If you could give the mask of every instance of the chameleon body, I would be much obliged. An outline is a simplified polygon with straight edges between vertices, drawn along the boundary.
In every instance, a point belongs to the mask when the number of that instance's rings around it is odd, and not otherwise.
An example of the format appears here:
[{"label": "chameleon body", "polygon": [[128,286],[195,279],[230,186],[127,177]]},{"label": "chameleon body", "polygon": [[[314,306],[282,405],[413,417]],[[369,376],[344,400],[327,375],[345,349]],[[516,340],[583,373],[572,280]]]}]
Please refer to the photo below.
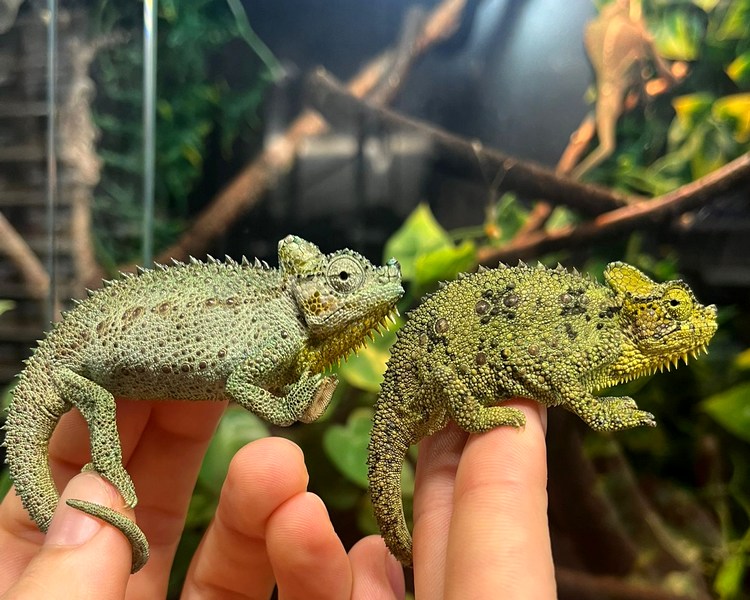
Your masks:
[{"label": "chameleon body", "polygon": [[[129,508],[138,503],[133,483],[124,467],[115,416],[115,397],[138,399],[232,400],[277,426],[313,421],[324,411],[338,382],[334,376],[324,376],[321,372],[357,348],[389,319],[402,292],[399,264],[394,260],[379,268],[349,249],[324,256],[315,245],[290,235],[279,243],[279,269],[260,263],[209,260],[147,270],[116,281],[95,292],[68,313],[39,344],[20,376],[5,423],[5,441],[10,475],[26,509],[42,532],[47,530],[59,497],[51,476],[48,458],[48,441],[61,415],[73,407],[79,408],[90,429],[91,463],[83,468],[95,470],[117,488]],[[110,508],[78,500],[69,500],[70,505],[114,525],[126,535],[133,546],[133,573],[142,567],[149,555],[145,536],[133,522]]]},{"label": "chameleon body", "polygon": [[409,446],[443,428],[451,419],[467,432],[478,433],[503,425],[522,427],[526,419],[519,409],[497,404],[512,397],[530,398],[549,406],[562,406],[575,413],[596,430],[612,431],[642,425],[655,426],[654,416],[639,409],[630,397],[596,397],[591,392],[645,375],[702,351],[716,330],[716,307],[700,305],[687,285],[680,280],[657,285],[633,266],[612,262],[605,271],[606,287],[575,272],[522,265],[481,271],[448,283],[411,312],[394,345],[376,406],[368,459],[370,492],[375,515],[389,549],[404,565],[412,564],[412,542],[403,514],[400,480],[403,462]]}]

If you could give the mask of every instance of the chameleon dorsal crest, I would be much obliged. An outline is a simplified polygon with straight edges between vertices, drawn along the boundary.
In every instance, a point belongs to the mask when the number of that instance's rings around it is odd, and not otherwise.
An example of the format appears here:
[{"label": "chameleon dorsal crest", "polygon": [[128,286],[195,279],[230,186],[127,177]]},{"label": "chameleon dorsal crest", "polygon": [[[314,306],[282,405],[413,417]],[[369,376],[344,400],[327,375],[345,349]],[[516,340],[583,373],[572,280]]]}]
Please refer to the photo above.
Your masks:
[{"label": "chameleon dorsal crest", "polygon": [[654,295],[657,291],[660,285],[653,281],[638,269],[628,264],[620,262],[613,262],[608,265],[604,272],[604,278],[609,287],[619,294],[630,295],[636,297],[646,297]]}]

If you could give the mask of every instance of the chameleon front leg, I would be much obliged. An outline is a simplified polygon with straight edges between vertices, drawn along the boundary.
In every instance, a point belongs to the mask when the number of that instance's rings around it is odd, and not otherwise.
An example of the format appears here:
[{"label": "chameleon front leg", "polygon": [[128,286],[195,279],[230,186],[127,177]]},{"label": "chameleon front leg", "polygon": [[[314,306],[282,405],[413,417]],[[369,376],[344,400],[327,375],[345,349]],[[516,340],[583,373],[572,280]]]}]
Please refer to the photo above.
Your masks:
[{"label": "chameleon front leg", "polygon": [[[137,498],[132,480],[123,466],[120,440],[116,424],[116,410],[114,397],[106,390],[92,381],[66,368],[56,370],[53,376],[55,384],[62,398],[79,409],[89,427],[92,462],[84,467],[84,470],[94,470],[114,485],[123,497],[126,505],[131,508],[137,504]],[[130,542],[132,549],[132,563],[131,572],[135,573],[145,565],[149,556],[149,547],[146,537],[134,522],[120,513],[108,507],[77,499],[68,499],[67,504],[76,509],[105,521],[122,532]]]},{"label": "chameleon front leg", "polygon": [[320,374],[311,374],[305,370],[296,381],[281,388],[282,396],[271,393],[264,385],[270,386],[282,376],[287,367],[283,365],[274,365],[269,369],[264,367],[266,362],[261,351],[259,359],[257,355],[250,356],[232,372],[226,381],[226,390],[233,400],[243,407],[271,423],[280,426],[288,426],[297,421],[312,422],[320,416],[328,405],[338,382],[336,376],[324,376]]},{"label": "chameleon front leg", "polygon": [[657,425],[654,416],[648,412],[639,410],[634,400],[629,397],[597,397],[580,389],[578,389],[568,396],[569,400],[565,401],[564,406],[576,414],[593,429],[599,431],[615,431],[645,425],[653,427]]},{"label": "chameleon front leg", "polygon": [[452,367],[444,365],[438,365],[432,368],[432,376],[441,387],[448,400],[448,407],[451,418],[464,430],[471,433],[481,433],[499,426],[523,427],[526,422],[525,416],[522,411],[512,407],[502,406],[486,406],[474,396]]}]

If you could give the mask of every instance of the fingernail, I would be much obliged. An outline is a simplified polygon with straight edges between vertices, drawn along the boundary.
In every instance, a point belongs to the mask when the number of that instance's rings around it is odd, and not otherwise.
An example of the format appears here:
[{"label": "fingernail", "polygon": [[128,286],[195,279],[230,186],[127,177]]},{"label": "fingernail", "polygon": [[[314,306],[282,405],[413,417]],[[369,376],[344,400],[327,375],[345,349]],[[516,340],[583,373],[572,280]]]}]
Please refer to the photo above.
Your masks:
[{"label": "fingernail", "polygon": [[74,508],[67,505],[65,501],[70,498],[80,499],[104,505],[109,507],[111,501],[109,493],[105,483],[96,475],[89,473],[83,473],[73,478],[65,488],[47,533],[45,544],[61,546],[79,546],[87,542],[100,530],[103,525],[101,521]]}]

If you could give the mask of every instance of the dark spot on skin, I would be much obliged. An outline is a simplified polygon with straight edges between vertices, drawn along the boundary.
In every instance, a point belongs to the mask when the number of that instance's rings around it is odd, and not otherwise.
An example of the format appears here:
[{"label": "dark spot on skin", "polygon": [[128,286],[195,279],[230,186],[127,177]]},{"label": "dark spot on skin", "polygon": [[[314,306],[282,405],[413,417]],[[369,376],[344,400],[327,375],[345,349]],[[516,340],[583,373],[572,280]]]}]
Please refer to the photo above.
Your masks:
[{"label": "dark spot on skin", "polygon": [[488,289],[489,290],[485,290],[482,295],[486,298],[488,298],[488,299],[493,297],[493,291]]},{"label": "dark spot on skin", "polygon": [[566,333],[571,340],[575,340],[576,339],[578,334],[577,333],[573,328],[571,324],[566,322],[565,325],[565,329]]},{"label": "dark spot on skin", "polygon": [[224,358],[226,355],[226,349],[222,349],[217,352],[217,357],[220,358]]},{"label": "dark spot on skin", "polygon": [[426,333],[422,333],[419,337],[419,341],[420,345],[424,346],[427,345],[429,339]]},{"label": "dark spot on skin", "polygon": [[205,361],[201,361],[198,366],[200,370],[203,370],[207,368],[207,364]]},{"label": "dark spot on skin", "polygon": [[490,316],[484,316],[480,319],[480,323],[484,325],[488,324],[490,322],[491,318]]},{"label": "dark spot on skin", "polygon": [[502,358],[507,359],[511,356],[511,350],[507,348],[505,348],[501,350],[500,354]]},{"label": "dark spot on skin", "polygon": [[482,365],[486,364],[487,360],[485,353],[481,352],[480,352],[476,354],[475,359],[476,364],[481,366]]},{"label": "dark spot on skin", "polygon": [[435,333],[440,334],[447,332],[450,326],[448,320],[444,318],[439,318],[434,325],[434,329]]},{"label": "dark spot on skin", "polygon": [[533,356],[537,356],[539,353],[539,347],[536,345],[532,345],[528,347],[528,353]]},{"label": "dark spot on skin", "polygon": [[486,300],[480,299],[475,306],[475,310],[476,314],[480,316],[486,314],[490,310],[491,306]]},{"label": "dark spot on skin", "polygon": [[286,331],[282,331],[280,334],[280,337],[283,339],[287,339],[288,337],[288,333]]},{"label": "dark spot on skin", "polygon": [[165,314],[169,312],[171,308],[171,306],[169,302],[162,302],[161,304],[157,306],[157,312],[160,314]]},{"label": "dark spot on skin", "polygon": [[214,298],[208,298],[204,303],[205,306],[208,307],[212,307],[217,305],[217,300]]},{"label": "dark spot on skin", "polygon": [[162,365],[161,369],[162,373],[164,373],[166,374],[171,372],[171,368],[170,366],[165,364],[166,365]]},{"label": "dark spot on skin", "polygon": [[600,330],[604,327],[603,323],[598,323],[596,326],[597,329]]},{"label": "dark spot on skin", "polygon": [[236,300],[234,297],[230,297],[226,299],[226,305],[231,306],[235,305],[236,304]]},{"label": "dark spot on skin", "polygon": [[186,363],[183,363],[180,368],[181,371],[185,373],[185,372],[189,372],[191,369],[190,365]]},{"label": "dark spot on skin", "polygon": [[504,305],[509,308],[513,308],[517,306],[520,302],[520,298],[517,294],[511,293],[506,296],[503,300]]}]

